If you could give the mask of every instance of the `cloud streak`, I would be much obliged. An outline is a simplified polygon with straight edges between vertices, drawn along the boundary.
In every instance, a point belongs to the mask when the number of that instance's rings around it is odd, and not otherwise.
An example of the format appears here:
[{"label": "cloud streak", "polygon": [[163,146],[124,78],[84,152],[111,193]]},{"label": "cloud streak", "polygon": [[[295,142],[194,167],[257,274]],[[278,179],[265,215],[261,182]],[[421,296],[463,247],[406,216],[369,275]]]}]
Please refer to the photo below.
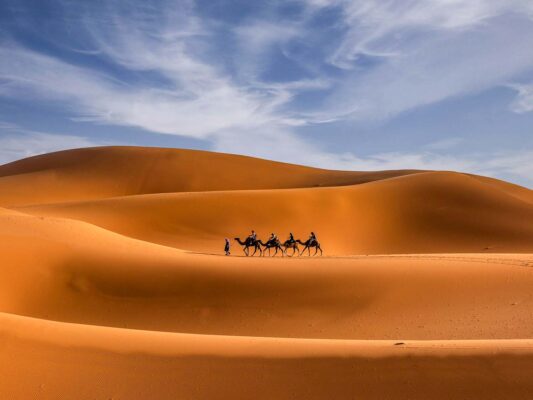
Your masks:
[{"label": "cloud streak", "polygon": [[11,162],[19,159],[46,153],[73,148],[89,147],[106,145],[106,143],[96,141],[83,137],[68,135],[61,135],[25,129],[15,124],[0,122],[0,131],[3,135],[0,136],[0,164]]}]

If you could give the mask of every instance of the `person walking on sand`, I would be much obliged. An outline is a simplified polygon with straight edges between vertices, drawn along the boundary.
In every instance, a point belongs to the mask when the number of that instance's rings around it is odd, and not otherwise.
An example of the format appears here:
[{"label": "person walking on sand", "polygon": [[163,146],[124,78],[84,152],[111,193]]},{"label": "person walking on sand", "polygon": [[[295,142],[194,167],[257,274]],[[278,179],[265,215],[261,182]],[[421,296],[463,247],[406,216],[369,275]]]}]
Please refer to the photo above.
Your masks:
[{"label": "person walking on sand", "polygon": [[224,246],[225,255],[228,256],[230,255],[230,240],[227,238],[225,238],[225,248]]}]

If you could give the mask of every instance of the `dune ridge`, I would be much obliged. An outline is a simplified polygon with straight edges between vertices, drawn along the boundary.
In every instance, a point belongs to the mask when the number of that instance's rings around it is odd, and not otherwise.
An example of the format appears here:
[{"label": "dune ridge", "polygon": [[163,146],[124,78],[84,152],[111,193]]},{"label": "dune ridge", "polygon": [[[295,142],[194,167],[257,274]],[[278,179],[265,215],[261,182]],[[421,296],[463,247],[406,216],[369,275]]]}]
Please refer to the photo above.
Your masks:
[{"label": "dune ridge", "polygon": [[[489,178],[451,172],[395,171],[368,173],[326,171],[235,156],[174,150],[112,147],[55,153],[0,166],[0,397],[12,399],[102,398],[125,399],[212,399],[216,398],[343,399],[447,399],[451,398],[530,399],[533,395],[530,367],[533,360],[533,293],[533,201],[531,190]],[[235,245],[232,258],[221,255],[221,238],[246,233],[253,227],[264,237],[273,230],[281,234],[293,230],[300,237],[315,229],[326,250],[324,257],[246,258]],[[226,172],[219,181],[211,174],[218,169]],[[255,170],[266,171],[250,182]]]},{"label": "dune ridge", "polygon": [[193,150],[157,148],[119,147],[97,147],[63,151],[32,157],[0,166],[0,205],[11,206],[48,203],[155,193],[190,192],[219,190],[268,189],[350,185],[419,172],[414,170],[365,172],[331,171],[235,155]]}]

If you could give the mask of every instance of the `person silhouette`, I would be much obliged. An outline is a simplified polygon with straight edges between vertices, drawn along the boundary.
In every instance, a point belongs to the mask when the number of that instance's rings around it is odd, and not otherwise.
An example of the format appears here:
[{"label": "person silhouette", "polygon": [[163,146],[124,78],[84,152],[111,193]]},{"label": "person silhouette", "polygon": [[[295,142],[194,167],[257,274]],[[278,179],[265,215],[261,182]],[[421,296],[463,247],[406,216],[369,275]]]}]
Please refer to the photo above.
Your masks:
[{"label": "person silhouette", "polygon": [[295,240],[292,232],[290,232],[288,240],[291,244],[295,242]]},{"label": "person silhouette", "polygon": [[230,254],[230,240],[227,238],[225,238],[225,244],[224,251],[226,256],[229,256]]}]

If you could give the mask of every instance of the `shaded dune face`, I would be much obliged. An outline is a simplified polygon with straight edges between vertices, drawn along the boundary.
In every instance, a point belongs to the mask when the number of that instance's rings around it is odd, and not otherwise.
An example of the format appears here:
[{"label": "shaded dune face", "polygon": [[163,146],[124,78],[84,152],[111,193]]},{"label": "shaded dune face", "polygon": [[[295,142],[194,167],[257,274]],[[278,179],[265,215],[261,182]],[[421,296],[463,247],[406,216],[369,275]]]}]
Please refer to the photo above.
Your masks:
[{"label": "shaded dune face", "polygon": [[[533,387],[528,367],[533,364],[533,291],[533,191],[487,177],[449,172],[415,171],[356,172],[329,171],[223,154],[181,150],[113,147],[67,151],[27,159],[0,167],[0,397],[12,399],[101,398],[126,399],[211,399],[216,398],[345,399],[417,399],[440,398],[532,399]],[[223,237],[244,236],[253,228],[264,238],[273,231],[283,238],[290,231],[304,240],[313,229],[325,250],[323,257],[244,257],[234,241],[231,258],[222,256]]]}]

